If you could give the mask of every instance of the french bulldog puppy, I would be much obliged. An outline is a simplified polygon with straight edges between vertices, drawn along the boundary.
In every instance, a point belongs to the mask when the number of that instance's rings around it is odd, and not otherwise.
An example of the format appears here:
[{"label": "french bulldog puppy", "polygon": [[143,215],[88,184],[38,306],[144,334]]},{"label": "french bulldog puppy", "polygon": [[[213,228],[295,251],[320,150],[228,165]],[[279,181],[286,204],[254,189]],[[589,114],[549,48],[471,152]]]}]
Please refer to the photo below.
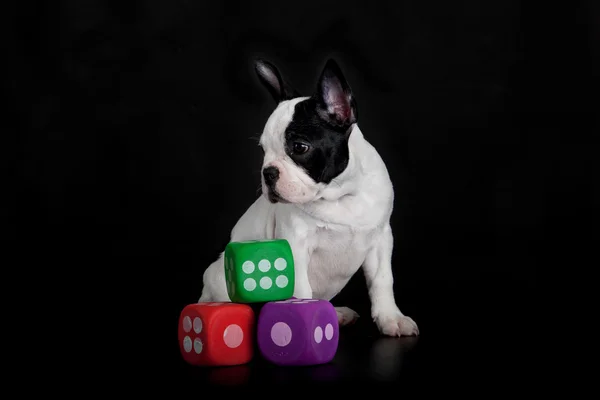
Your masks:
[{"label": "french bulldog puppy", "polygon": [[[337,63],[330,58],[324,66],[312,96],[302,96],[290,86],[273,64],[264,60],[255,60],[255,69],[259,79],[275,100],[276,107],[266,122],[258,144],[264,152],[262,167],[262,193],[241,217],[232,229],[230,241],[261,240],[283,238],[291,244],[295,265],[295,297],[330,300],[343,289],[353,275],[362,267],[371,304],[371,315],[380,332],[388,336],[410,336],[419,334],[418,324],[399,310],[394,297],[392,266],[393,236],[389,218],[393,209],[394,191],[386,166],[375,148],[366,140],[357,123],[357,104],[350,87]],[[229,301],[226,287],[222,252],[203,274],[203,290],[199,301]],[[340,327],[354,323],[359,314],[346,307],[336,307]]]}]

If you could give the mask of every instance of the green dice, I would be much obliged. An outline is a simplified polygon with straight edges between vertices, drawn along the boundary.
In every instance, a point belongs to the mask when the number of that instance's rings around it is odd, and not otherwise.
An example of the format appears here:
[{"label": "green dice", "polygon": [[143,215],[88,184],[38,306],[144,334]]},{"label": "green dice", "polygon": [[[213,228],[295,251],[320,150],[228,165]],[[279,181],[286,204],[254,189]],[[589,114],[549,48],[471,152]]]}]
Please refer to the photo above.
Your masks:
[{"label": "green dice", "polygon": [[228,294],[231,301],[237,303],[248,303],[265,302],[289,299],[293,296],[295,281],[293,254],[288,241],[284,239],[277,239],[273,240],[258,240],[238,242],[231,242],[225,247],[224,260],[225,276]]}]

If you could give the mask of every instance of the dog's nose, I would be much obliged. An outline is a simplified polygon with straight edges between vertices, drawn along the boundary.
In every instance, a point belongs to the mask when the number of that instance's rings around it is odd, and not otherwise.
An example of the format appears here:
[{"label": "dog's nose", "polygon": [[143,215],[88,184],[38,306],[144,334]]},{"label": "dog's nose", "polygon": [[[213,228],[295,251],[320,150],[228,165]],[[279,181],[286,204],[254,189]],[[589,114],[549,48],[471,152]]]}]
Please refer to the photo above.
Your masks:
[{"label": "dog's nose", "polygon": [[270,186],[274,184],[277,180],[279,177],[279,171],[276,167],[270,166],[263,169],[263,176],[266,184]]}]

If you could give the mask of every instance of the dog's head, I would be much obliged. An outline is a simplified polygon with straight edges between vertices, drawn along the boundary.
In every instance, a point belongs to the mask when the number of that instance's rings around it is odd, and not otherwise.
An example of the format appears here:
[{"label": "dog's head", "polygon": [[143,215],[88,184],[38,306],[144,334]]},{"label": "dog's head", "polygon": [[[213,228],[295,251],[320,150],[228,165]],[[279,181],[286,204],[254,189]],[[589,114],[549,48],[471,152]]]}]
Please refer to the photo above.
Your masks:
[{"label": "dog's head", "polygon": [[346,169],[349,161],[348,139],[357,120],[357,108],[352,92],[337,63],[330,59],[325,65],[312,95],[303,97],[288,84],[275,66],[265,60],[256,60],[255,69],[260,81],[268,90],[278,105],[266,123],[259,143],[264,152],[262,171],[262,193],[273,203],[306,203],[315,199],[321,189],[325,188]]}]

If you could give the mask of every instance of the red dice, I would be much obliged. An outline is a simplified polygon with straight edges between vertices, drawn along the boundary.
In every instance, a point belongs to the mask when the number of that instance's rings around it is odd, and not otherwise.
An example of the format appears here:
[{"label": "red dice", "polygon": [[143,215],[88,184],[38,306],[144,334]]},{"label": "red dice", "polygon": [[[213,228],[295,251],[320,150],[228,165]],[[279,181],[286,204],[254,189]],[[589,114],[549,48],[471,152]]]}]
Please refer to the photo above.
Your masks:
[{"label": "red dice", "polygon": [[185,361],[193,365],[218,366],[228,366],[246,364],[252,359],[254,350],[255,315],[251,307],[245,304],[208,302],[210,303],[196,303],[185,306],[180,315],[178,330],[178,340],[181,353]]}]

